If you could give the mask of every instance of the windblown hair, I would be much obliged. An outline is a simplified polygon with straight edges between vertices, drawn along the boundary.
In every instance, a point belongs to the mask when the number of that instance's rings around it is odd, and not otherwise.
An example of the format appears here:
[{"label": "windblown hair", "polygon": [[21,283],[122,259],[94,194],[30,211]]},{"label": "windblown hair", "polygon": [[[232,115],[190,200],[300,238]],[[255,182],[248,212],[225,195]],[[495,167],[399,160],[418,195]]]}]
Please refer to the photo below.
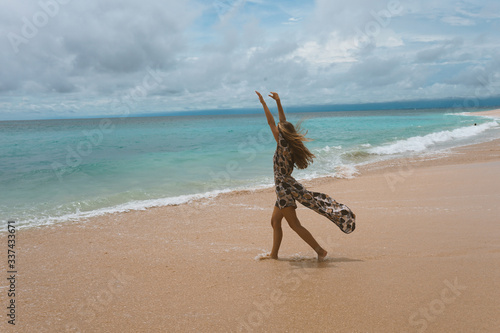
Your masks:
[{"label": "windblown hair", "polygon": [[309,164],[312,164],[315,157],[304,144],[303,142],[312,141],[311,139],[305,137],[307,131],[303,134],[300,126],[302,122],[298,122],[296,126],[289,122],[286,121],[278,123],[278,128],[282,134],[284,138],[288,143],[292,154],[292,160],[295,166],[300,169],[304,169],[308,167]]}]

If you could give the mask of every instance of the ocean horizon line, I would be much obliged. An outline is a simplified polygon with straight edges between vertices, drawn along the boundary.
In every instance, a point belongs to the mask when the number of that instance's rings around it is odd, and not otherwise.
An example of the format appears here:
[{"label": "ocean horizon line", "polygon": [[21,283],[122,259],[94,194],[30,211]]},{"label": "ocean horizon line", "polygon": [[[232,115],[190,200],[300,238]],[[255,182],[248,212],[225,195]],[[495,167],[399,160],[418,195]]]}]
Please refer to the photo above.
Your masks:
[{"label": "ocean horizon line", "polygon": [[[336,104],[311,104],[287,106],[283,108],[288,113],[330,112],[382,111],[393,110],[454,109],[458,112],[474,110],[480,111],[491,108],[500,107],[500,96],[480,99],[479,98],[473,99],[476,105],[472,106],[467,105],[471,98],[457,98],[429,99],[401,101],[362,103]],[[17,121],[60,120],[96,119],[107,118],[129,118],[152,117],[177,116],[223,115],[244,115],[259,114],[263,112],[261,106],[249,108],[214,108],[208,109],[163,111],[157,112],[125,114],[106,114],[85,116],[81,115],[72,117],[55,117],[41,118],[19,119],[0,119],[0,122]]]}]

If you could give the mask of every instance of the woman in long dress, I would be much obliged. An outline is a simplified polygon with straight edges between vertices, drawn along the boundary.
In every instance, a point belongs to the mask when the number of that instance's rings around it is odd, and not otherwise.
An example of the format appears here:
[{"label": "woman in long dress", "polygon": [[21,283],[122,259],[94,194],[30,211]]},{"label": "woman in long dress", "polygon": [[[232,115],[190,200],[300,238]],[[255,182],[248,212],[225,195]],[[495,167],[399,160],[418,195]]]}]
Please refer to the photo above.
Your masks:
[{"label": "woman in long dress", "polygon": [[337,202],[327,195],[322,193],[309,191],[291,176],[294,166],[304,170],[313,160],[314,156],[302,142],[309,141],[293,124],[287,122],[280,100],[279,96],[275,91],[268,95],[276,101],[279,114],[279,122],[276,126],[274,119],[261,94],[256,91],[265,112],[269,126],[277,143],[277,147],[273,158],[275,189],[277,198],[271,220],[271,224],[273,228],[273,245],[270,257],[277,260],[279,248],[283,237],[281,222],[284,217],[292,229],[308,244],[314,249],[318,256],[318,260],[322,260],[327,256],[327,251],[321,247],[308,230],[302,226],[296,214],[296,201],[326,217],[336,224],[344,233],[351,233],[355,228],[355,214],[346,206]]}]

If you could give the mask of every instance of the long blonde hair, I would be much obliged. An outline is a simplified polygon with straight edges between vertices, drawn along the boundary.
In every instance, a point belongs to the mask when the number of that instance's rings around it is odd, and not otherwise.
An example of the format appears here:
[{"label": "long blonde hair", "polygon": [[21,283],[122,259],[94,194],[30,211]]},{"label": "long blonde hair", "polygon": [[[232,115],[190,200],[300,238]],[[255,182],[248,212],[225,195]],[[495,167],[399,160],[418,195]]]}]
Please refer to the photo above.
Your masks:
[{"label": "long blonde hair", "polygon": [[282,134],[284,138],[288,143],[292,154],[292,160],[296,167],[300,169],[304,169],[308,167],[309,164],[312,164],[315,157],[304,144],[303,142],[312,141],[311,139],[304,137],[308,132],[302,133],[301,126],[301,122],[298,122],[296,126],[289,122],[284,121],[278,123],[278,128]]}]

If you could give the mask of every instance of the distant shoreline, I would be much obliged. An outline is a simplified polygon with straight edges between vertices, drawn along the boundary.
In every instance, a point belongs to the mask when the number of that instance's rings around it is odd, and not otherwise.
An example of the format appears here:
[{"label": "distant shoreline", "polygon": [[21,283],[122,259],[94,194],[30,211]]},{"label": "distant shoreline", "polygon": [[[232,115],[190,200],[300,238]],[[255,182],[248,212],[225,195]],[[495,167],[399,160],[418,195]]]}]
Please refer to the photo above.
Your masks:
[{"label": "distant shoreline", "polygon": [[[284,107],[287,113],[331,112],[381,111],[387,110],[414,110],[435,109],[437,110],[450,109],[450,112],[477,112],[486,111],[500,107],[500,97],[480,99],[476,107],[470,108],[464,106],[464,99],[424,100],[385,102],[350,104],[301,105]],[[204,116],[227,115],[243,115],[262,114],[262,109],[257,107],[253,108],[227,108],[200,110],[171,111],[144,113],[138,113],[125,115],[121,114],[106,114],[85,116],[65,117],[55,117],[28,119],[0,119],[0,122],[12,121],[65,120],[116,118],[160,117],[173,116]]]}]

